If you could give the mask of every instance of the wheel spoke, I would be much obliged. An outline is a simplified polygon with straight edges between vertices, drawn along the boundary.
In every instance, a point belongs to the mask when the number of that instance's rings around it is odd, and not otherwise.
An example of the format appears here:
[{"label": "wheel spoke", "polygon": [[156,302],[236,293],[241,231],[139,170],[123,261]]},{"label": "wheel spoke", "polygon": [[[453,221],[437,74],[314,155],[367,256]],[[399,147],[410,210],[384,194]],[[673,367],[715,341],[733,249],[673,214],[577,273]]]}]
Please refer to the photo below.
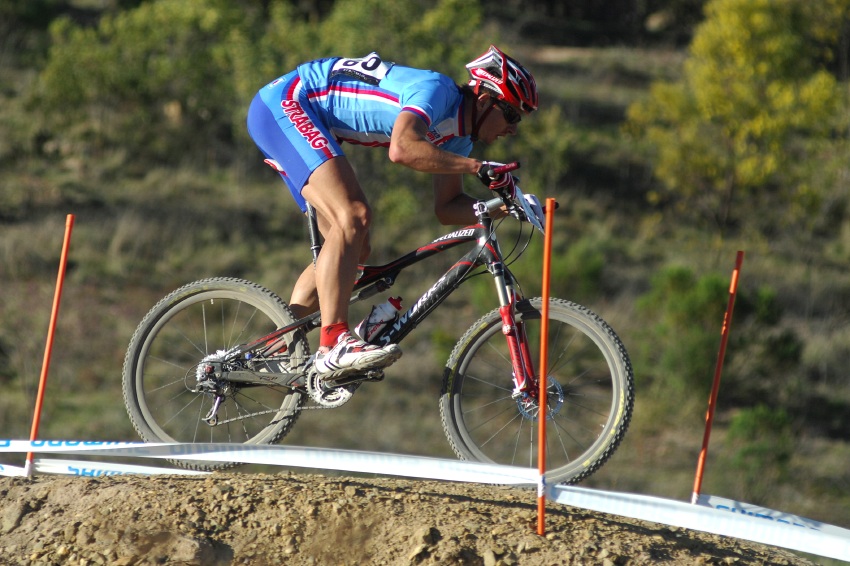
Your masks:
[{"label": "wheel spoke", "polygon": [[502,386],[492,382],[486,379],[477,377],[475,375],[467,374],[465,378],[476,381],[502,391],[512,392],[514,390],[511,388]]},{"label": "wheel spoke", "polygon": [[[447,391],[441,401],[444,426],[454,449],[461,456],[468,459],[514,465],[520,462],[533,468],[537,451],[537,437],[541,418],[548,418],[547,443],[553,450],[547,451],[547,476],[554,481],[577,481],[595,471],[612,452],[621,439],[630,419],[633,400],[633,378],[625,350],[612,330],[594,314],[581,307],[555,299],[550,305],[550,366],[547,370],[549,385],[548,406],[541,412],[535,399],[515,399],[503,376],[513,371],[498,311],[493,311],[470,328],[459,343],[466,346],[451,358],[444,387]],[[530,351],[536,351],[540,338],[540,318],[526,312],[523,316]],[[540,302],[536,298],[531,304],[539,309]]]},{"label": "wheel spoke", "polygon": [[[239,344],[255,340],[295,321],[285,304],[272,293],[249,282],[233,279],[210,279],[187,285],[160,301],[141,323],[130,344],[124,366],[124,397],[134,425],[144,440],[170,442],[275,442],[291,428],[299,413],[298,408],[303,401],[302,393],[274,384],[246,388],[226,381],[228,368],[217,369],[204,380],[202,393],[191,393],[197,387],[195,371],[203,361],[219,368],[216,352],[227,351]],[[279,363],[286,363],[290,356],[300,360],[309,356],[309,345],[300,333],[287,336],[288,352],[279,356]],[[212,425],[202,420],[209,415],[215,395],[220,395],[222,400]],[[214,463],[192,462],[190,466],[210,469],[221,465]],[[236,368],[240,371],[251,371],[249,366],[236,360]],[[284,413],[280,412],[284,405],[293,409]]]}]

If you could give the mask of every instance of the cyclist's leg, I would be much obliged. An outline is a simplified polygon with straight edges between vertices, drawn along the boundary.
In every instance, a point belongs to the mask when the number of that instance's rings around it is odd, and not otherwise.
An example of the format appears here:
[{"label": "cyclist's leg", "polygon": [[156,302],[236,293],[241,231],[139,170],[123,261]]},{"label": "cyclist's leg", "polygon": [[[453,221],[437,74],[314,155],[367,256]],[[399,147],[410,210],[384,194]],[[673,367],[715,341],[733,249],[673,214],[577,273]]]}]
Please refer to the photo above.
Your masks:
[{"label": "cyclist's leg", "polygon": [[[311,263],[304,270],[297,281],[290,297],[289,306],[296,318],[301,318],[319,310],[319,304],[316,280],[315,266]],[[366,240],[361,247],[359,259],[359,263],[365,263],[369,256],[371,250],[369,238],[369,234],[367,232]],[[318,217],[319,229],[323,235],[327,229],[327,224],[322,217]]]},{"label": "cyclist's leg", "polygon": [[297,290],[301,298],[311,290],[310,285],[315,284],[318,293],[323,326],[347,322],[349,301],[355,278],[363,244],[367,241],[368,230],[371,217],[371,210],[349,162],[343,155],[325,162],[315,170],[302,190],[300,195],[316,209],[324,239],[323,246],[317,261],[314,278],[302,274],[298,282],[304,286]]},{"label": "cyclist's leg", "polygon": [[369,220],[371,212],[351,166],[325,124],[313,110],[296,73],[291,73],[262,89],[248,109],[248,129],[252,138],[267,158],[267,162],[279,172],[302,210],[306,210],[306,197],[317,211],[325,240],[317,261],[315,279],[303,275],[299,279],[298,299],[311,306],[314,286],[318,295],[323,327],[316,367],[324,377],[334,378],[351,372],[386,366],[402,354],[396,346],[377,347],[368,345],[352,337],[347,328],[348,304],[361,252],[367,249]]},{"label": "cyclist's leg", "polygon": [[324,243],[316,261],[315,278],[322,321],[320,345],[315,362],[315,370],[323,380],[332,380],[348,375],[388,366],[400,357],[402,351],[395,345],[380,346],[367,344],[349,332],[348,323],[348,306],[355,279],[361,252],[368,241],[368,230],[371,219],[371,210],[347,158],[339,155],[317,167],[301,191],[302,197],[313,206],[322,220]]},{"label": "cyclist's leg", "polygon": [[[313,171],[323,163],[342,152],[340,147],[311,109],[309,101],[300,88],[300,78],[295,71],[265,86],[253,100],[249,108],[247,123],[249,133],[266,158],[266,163],[278,171],[294,199],[302,211],[306,211],[306,203],[301,194],[301,189],[308,181]],[[311,265],[300,276],[294,288],[290,303],[295,317],[300,318],[318,310],[319,302],[313,269]],[[323,218],[319,218],[320,228],[324,222]]]},{"label": "cyclist's leg", "polygon": [[289,305],[292,312],[296,319],[304,317],[317,311],[319,306],[318,293],[316,283],[315,266],[310,263],[300,275],[294,287],[289,301]]}]

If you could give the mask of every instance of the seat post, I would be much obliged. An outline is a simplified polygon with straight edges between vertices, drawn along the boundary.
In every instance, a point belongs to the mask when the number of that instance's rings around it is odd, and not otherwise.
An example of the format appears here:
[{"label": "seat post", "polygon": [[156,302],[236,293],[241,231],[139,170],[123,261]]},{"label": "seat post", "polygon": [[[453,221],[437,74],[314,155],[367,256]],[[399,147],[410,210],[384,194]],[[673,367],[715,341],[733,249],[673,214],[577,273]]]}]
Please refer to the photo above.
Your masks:
[{"label": "seat post", "polygon": [[314,265],[315,265],[322,247],[320,231],[319,232],[316,212],[314,208],[308,203],[307,204],[308,228],[312,255]]}]

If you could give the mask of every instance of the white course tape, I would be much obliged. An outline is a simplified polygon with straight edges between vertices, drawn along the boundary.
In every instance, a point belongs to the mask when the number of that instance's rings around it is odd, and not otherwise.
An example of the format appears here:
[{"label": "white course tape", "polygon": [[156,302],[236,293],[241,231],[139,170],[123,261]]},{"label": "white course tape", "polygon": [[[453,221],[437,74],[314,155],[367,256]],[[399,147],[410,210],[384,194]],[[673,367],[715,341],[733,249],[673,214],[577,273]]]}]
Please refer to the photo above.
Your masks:
[{"label": "white course tape", "polygon": [[49,474],[72,475],[87,477],[98,477],[114,475],[141,474],[146,475],[209,475],[211,472],[169,468],[110,463],[53,459],[35,459],[35,472]]},{"label": "white course tape", "polygon": [[17,467],[5,464],[0,464],[0,476],[13,477],[25,477],[26,473],[25,468],[21,467]]},{"label": "white course tape", "polygon": [[[111,475],[142,474],[147,475],[208,475],[212,472],[168,468],[112,463],[37,458],[33,460],[35,473],[63,475],[73,475],[87,477],[99,477]],[[17,467],[4,464],[0,464],[0,476],[13,477],[24,477],[28,476],[26,467]]]},{"label": "white course tape", "polygon": [[555,486],[550,489],[549,497],[557,503],[659,523],[748,540],[764,544],[791,549],[841,560],[850,560],[850,531],[831,526],[827,531],[822,523],[819,531],[808,527],[766,520],[759,517],[704,506],[647,496],[599,491],[572,486]]},{"label": "white course tape", "polygon": [[[266,445],[53,441],[28,441],[0,440],[0,453],[47,453],[105,455],[127,457],[235,462],[344,471],[461,482],[536,486],[545,490],[547,498],[557,503],[585,509],[752,541],[842,560],[850,560],[850,531],[833,526],[721,498],[701,497],[698,505],[641,495],[616,493],[572,486],[548,485],[535,469],[422,457],[357,451]],[[85,464],[91,469],[114,470],[118,473],[184,473],[184,470],[129,466],[118,472],[122,465],[38,459],[35,470],[51,474],[64,467],[66,473],[77,464]],[[23,468],[0,466],[0,475],[22,475]]]},{"label": "white course tape", "polygon": [[[806,528],[850,539],[850,530],[784,512],[711,495],[700,495],[696,504],[761,520],[773,521],[777,523],[800,528]],[[849,554],[844,560],[850,560]]]},{"label": "white course tape", "polygon": [[108,454],[112,456],[234,462],[335,470],[475,483],[521,485],[536,485],[539,473],[534,469],[443,459],[359,451],[268,445],[98,442],[62,441],[28,441],[0,440],[0,452],[22,452],[76,454]]}]

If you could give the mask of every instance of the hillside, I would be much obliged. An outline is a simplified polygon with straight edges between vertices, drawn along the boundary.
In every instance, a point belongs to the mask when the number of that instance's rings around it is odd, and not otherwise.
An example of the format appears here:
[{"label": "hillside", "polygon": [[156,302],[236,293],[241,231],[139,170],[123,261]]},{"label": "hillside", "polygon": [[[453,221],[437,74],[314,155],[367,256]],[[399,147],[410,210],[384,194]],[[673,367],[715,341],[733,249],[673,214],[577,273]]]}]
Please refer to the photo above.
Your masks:
[{"label": "hillside", "polygon": [[154,564],[285,564],[293,566],[323,564],[390,564],[534,565],[585,564],[646,566],[661,564],[742,564],[809,565],[808,561],[785,551],[717,536],[562,507],[549,507],[544,538],[536,534],[536,504],[531,491],[512,488],[395,479],[330,477],[288,474],[272,475],[219,474],[206,478],[117,476],[91,479],[52,477],[0,479],[0,495],[4,500],[0,529],[0,564],[108,564],[119,566]]},{"label": "hillside", "polygon": [[[704,2],[500,2],[500,8],[521,13],[525,31],[545,26],[561,43],[546,34],[523,35],[486,9],[487,25],[475,25],[478,2],[387,2],[380,0],[293,2],[130,0],[0,0],[0,387],[0,440],[29,437],[66,214],[76,218],[39,435],[43,439],[138,441],[122,399],[122,364],[134,329],[154,304],[179,286],[206,277],[240,277],[259,283],[285,298],[310,257],[302,214],[248,137],[243,116],[258,87],[299,61],[329,53],[357,55],[379,48],[383,56],[463,76],[463,64],[493,41],[530,65],[541,90],[541,109],[522,121],[519,135],[475,150],[475,158],[522,162],[521,185],[526,192],[557,199],[552,294],[590,307],[614,328],[629,352],[635,370],[636,402],[630,429],[614,456],[582,486],[686,500],[691,494],[735,252],[746,251],[703,488],[706,492],[850,528],[850,392],[847,363],[850,352],[850,146],[847,123],[825,139],[800,139],[782,162],[799,165],[792,176],[758,186],[757,196],[729,192],[737,220],[721,223],[709,191],[688,183],[679,197],[657,177],[658,149],[629,128],[628,113],[663,83],[678,84],[691,57],[685,41],[627,42],[617,30],[577,19],[583,5],[607,21],[626,22],[622,6],[690,6],[696,19]],[[437,403],[446,359],[466,329],[497,304],[487,276],[467,282],[402,342],[405,355],[382,382],[363,386],[348,405],[329,411],[305,411],[283,444],[455,457],[443,432]],[[430,180],[389,162],[385,150],[345,145],[374,211],[371,262],[384,263],[450,231],[433,218]],[[411,305],[456,258],[445,254],[404,274],[393,291]],[[540,239],[511,267],[529,297],[540,293]],[[103,483],[40,479],[34,486],[55,484],[75,495],[96,493]],[[751,3],[741,0],[738,8],[838,6],[850,2]],[[105,480],[125,483],[129,499],[161,481]],[[785,48],[792,54],[789,72],[822,63]],[[565,20],[585,37],[608,38],[598,42],[571,41]],[[532,8],[542,3],[561,11],[544,21]],[[279,9],[285,4],[324,12],[308,16]],[[353,306],[351,321],[367,314],[372,300]],[[470,177],[468,191],[482,199],[488,190]],[[417,5],[440,10],[412,16],[403,12]],[[835,73],[846,91],[847,72]],[[179,504],[162,496],[160,508]],[[801,142],[817,141],[815,154]],[[644,27],[635,13],[627,23]]]}]

